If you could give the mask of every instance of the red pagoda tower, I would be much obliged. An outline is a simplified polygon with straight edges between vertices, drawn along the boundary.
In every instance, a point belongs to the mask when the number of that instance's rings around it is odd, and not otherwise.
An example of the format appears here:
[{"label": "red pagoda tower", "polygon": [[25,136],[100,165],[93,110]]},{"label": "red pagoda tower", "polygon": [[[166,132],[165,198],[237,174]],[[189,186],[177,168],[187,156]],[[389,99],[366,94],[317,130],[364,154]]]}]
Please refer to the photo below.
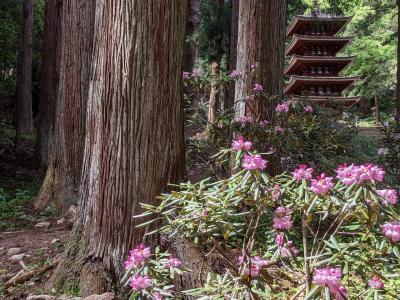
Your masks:
[{"label": "red pagoda tower", "polygon": [[286,50],[286,55],[293,57],[285,69],[284,74],[292,76],[284,91],[285,96],[294,101],[303,101],[316,103],[324,106],[351,105],[359,101],[361,97],[343,97],[342,92],[357,81],[359,77],[344,77],[340,76],[340,72],[351,63],[356,57],[337,57],[337,53],[352,41],[352,37],[339,37],[337,36],[345,27],[352,17],[338,16],[334,16],[322,13],[315,8],[310,15],[296,15],[289,26],[286,33],[287,37],[292,37],[291,42]]}]

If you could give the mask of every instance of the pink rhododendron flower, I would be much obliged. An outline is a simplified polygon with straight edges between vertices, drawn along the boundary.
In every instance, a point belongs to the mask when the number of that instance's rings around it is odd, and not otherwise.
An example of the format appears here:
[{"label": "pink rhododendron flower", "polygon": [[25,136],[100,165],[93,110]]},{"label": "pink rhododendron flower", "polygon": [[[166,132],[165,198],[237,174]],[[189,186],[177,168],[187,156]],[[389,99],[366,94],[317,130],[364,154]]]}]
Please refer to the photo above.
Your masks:
[{"label": "pink rhododendron flower", "polygon": [[275,200],[279,200],[280,196],[281,198],[281,193],[280,186],[277,184],[275,184],[272,190],[272,198]]},{"label": "pink rhododendron flower", "polygon": [[261,258],[259,256],[255,256],[251,258],[251,264],[254,264],[260,267],[261,268],[265,267],[269,265],[269,261]]},{"label": "pink rhododendron flower", "polygon": [[166,267],[164,268],[178,268],[180,267],[182,263],[181,260],[176,258],[170,257],[168,261],[164,266]]},{"label": "pink rhododendron flower", "polygon": [[148,276],[144,276],[134,275],[130,280],[130,286],[132,289],[133,290],[138,291],[136,290],[146,289],[152,286],[152,281]]},{"label": "pink rhododendron flower", "polygon": [[183,76],[184,79],[188,79],[190,76],[190,72],[186,72],[184,71],[182,76]]},{"label": "pink rhododendron flower", "polygon": [[244,274],[248,276],[254,277],[258,277],[260,273],[260,269],[258,265],[252,264],[250,268],[246,268],[244,271]]},{"label": "pink rhododendron flower", "polygon": [[296,181],[302,181],[302,179],[304,179],[308,180],[312,179],[312,174],[314,170],[306,165],[305,164],[301,164],[298,169],[297,169],[293,172],[292,173],[293,176]]},{"label": "pink rhododendron flower", "polygon": [[287,102],[282,102],[282,103],[277,105],[275,109],[276,112],[279,113],[285,113],[289,112],[289,103]]},{"label": "pink rhododendron flower", "polygon": [[331,177],[325,177],[327,176],[323,173],[315,179],[312,179],[311,182],[311,191],[319,195],[324,195],[334,187],[334,185],[332,181],[334,179]]},{"label": "pink rhododendron flower", "polygon": [[293,224],[291,220],[291,213],[292,213],[290,209],[285,207],[278,207],[275,211],[275,215],[273,219],[273,228],[279,230],[288,230],[292,228]]},{"label": "pink rhododendron flower", "polygon": [[263,90],[263,86],[260,84],[255,84],[253,88],[253,91],[256,92],[262,92]]},{"label": "pink rhododendron flower", "polygon": [[306,105],[308,106],[304,107],[304,112],[311,113],[314,111],[313,107],[310,105]]},{"label": "pink rhododendron flower", "polygon": [[268,125],[269,123],[269,121],[265,120],[261,121],[260,120],[259,125],[262,127],[264,127]]},{"label": "pink rhododendron flower", "polygon": [[299,250],[297,248],[293,243],[293,241],[289,241],[281,248],[280,253],[282,256],[283,257],[294,257],[298,255],[299,254]]},{"label": "pink rhododendron flower", "polygon": [[250,116],[242,116],[244,117],[240,117],[236,119],[236,122],[243,124],[253,123],[254,121],[252,117]]},{"label": "pink rhododendron flower", "polygon": [[331,288],[330,287],[330,291],[333,297],[337,300],[344,300],[348,299],[349,296],[347,290],[344,286],[340,285],[339,286],[335,286]]},{"label": "pink rhododendron flower", "polygon": [[342,272],[340,268],[336,268],[327,267],[325,268],[315,269],[315,274],[313,280],[314,284],[319,285],[325,286],[327,287],[340,286],[340,281],[342,274]]},{"label": "pink rhododendron flower", "polygon": [[337,178],[342,180],[341,181],[346,185],[351,185],[357,182],[358,182],[357,172],[356,171],[358,167],[353,165],[348,166],[345,164],[342,165],[341,164],[335,172],[337,173]]},{"label": "pink rhododendron flower", "polygon": [[369,280],[368,283],[369,287],[376,289],[384,289],[384,283],[379,277],[375,276]]},{"label": "pink rhododendron flower", "polygon": [[275,133],[280,134],[280,133],[284,133],[285,130],[281,127],[279,126],[277,126],[274,128],[275,132]]},{"label": "pink rhododendron flower", "polygon": [[395,243],[400,241],[400,222],[398,221],[393,221],[393,222],[382,225],[382,231],[385,236],[391,241]]},{"label": "pink rhododendron flower", "polygon": [[153,295],[154,300],[163,300],[164,299],[162,295],[158,292],[154,292]]},{"label": "pink rhododendron flower", "polygon": [[251,141],[247,141],[244,139],[245,138],[241,136],[232,142],[232,149],[235,151],[243,150],[244,151],[249,151],[252,147],[252,143]]},{"label": "pink rhododendron flower", "polygon": [[373,164],[368,163],[370,164],[366,164],[358,166],[353,165],[347,166],[346,164],[339,166],[337,170],[336,169],[337,177],[346,185],[351,185],[355,183],[359,184],[365,181],[375,181],[382,182],[385,174],[385,171],[381,168]]},{"label": "pink rhododendron flower", "polygon": [[229,77],[234,79],[239,78],[241,74],[236,70],[232,70],[230,74],[228,75]]},{"label": "pink rhododendron flower", "polygon": [[128,270],[134,267],[136,267],[140,264],[143,264],[147,258],[151,257],[151,252],[149,247],[145,247],[143,244],[139,244],[136,248],[130,251],[130,255],[126,261],[125,262],[125,268]]},{"label": "pink rhododendron flower", "polygon": [[261,155],[257,154],[255,155],[245,155],[243,159],[243,163],[242,165],[244,169],[249,170],[254,170],[258,169],[259,170],[263,170],[265,169],[267,165],[267,161],[261,158]]},{"label": "pink rhododendron flower", "polygon": [[275,241],[277,245],[282,247],[283,245],[284,247],[285,242],[285,238],[283,233],[280,233],[276,235],[275,240]]},{"label": "pink rhododendron flower", "polygon": [[383,198],[383,204],[387,206],[387,202],[389,202],[394,205],[397,204],[398,200],[398,195],[396,190],[390,189],[384,189],[380,190],[376,190],[376,194]]}]

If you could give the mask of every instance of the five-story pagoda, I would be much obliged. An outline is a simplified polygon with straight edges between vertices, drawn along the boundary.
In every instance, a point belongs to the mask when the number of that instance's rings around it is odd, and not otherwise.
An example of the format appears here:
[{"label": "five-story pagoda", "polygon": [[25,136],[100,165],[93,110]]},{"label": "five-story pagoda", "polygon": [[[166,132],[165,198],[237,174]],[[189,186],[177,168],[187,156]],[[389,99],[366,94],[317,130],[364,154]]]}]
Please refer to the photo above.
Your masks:
[{"label": "five-story pagoda", "polygon": [[353,61],[356,57],[337,57],[337,53],[352,41],[352,37],[338,37],[338,35],[345,27],[352,17],[337,16],[321,13],[318,9],[314,9],[310,15],[296,15],[287,30],[287,37],[292,37],[292,40],[286,50],[286,55],[293,57],[285,69],[284,74],[292,76],[283,93],[290,99],[294,101],[304,101],[313,102],[323,105],[335,106],[338,104],[350,105],[359,101],[361,97],[342,97],[342,91],[354,84],[358,77],[341,77],[339,73]]}]

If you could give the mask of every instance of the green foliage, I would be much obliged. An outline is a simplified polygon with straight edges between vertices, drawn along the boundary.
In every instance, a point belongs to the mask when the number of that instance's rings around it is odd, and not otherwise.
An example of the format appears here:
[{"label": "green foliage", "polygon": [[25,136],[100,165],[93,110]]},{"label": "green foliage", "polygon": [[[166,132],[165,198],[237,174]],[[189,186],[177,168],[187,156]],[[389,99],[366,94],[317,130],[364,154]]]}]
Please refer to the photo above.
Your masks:
[{"label": "green foliage", "polygon": [[15,196],[10,195],[7,191],[0,187],[0,229],[11,228],[18,226],[18,222],[31,222],[31,219],[27,213],[27,207],[31,201],[34,196],[35,198],[37,191],[33,189],[31,190],[24,190],[18,189]]},{"label": "green foliage", "polygon": [[215,60],[219,61],[223,55],[229,52],[228,50],[230,46],[230,37],[231,11],[229,1],[201,0],[200,5],[200,23],[198,29],[192,38],[200,47],[202,58],[210,61]]}]

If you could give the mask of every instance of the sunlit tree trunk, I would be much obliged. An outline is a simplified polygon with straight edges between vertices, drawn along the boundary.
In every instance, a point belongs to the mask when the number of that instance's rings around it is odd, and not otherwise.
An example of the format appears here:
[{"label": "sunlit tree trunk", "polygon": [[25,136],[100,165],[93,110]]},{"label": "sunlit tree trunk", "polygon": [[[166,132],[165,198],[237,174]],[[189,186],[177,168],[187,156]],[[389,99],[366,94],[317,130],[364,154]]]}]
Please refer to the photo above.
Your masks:
[{"label": "sunlit tree trunk", "polygon": [[396,123],[398,128],[400,129],[400,1],[398,0],[397,0],[398,12],[398,32],[397,37],[398,35],[397,52],[397,88],[396,107]]},{"label": "sunlit tree trunk", "polygon": [[62,0],[47,0],[45,9],[43,45],[41,69],[40,97],[38,123],[37,142],[37,157],[40,169],[47,168],[51,156],[52,150],[54,132],[55,114],[57,95],[58,90],[59,76],[61,41],[61,18]]},{"label": "sunlit tree trunk", "polygon": [[35,202],[36,209],[42,209],[51,202],[62,209],[77,203],[77,194],[81,171],[84,146],[86,106],[88,95],[92,50],[95,6],[93,0],[63,0],[60,71],[59,86],[57,97],[55,131],[53,145],[53,152],[41,190]]},{"label": "sunlit tree trunk", "polygon": [[55,272],[53,283],[56,287],[64,286],[70,282],[78,282],[82,295],[104,292],[110,288],[108,279],[118,280],[123,272],[123,261],[131,248],[142,240],[144,231],[134,227],[142,221],[131,217],[141,212],[140,203],[154,203],[154,197],[164,190],[169,182],[179,182],[184,172],[184,136],[182,86],[182,65],[183,61],[186,0],[143,1],[139,0],[97,0],[96,5],[96,15],[92,73],[87,112],[85,149],[81,184],[79,194],[80,212],[65,253],[65,258]]},{"label": "sunlit tree trunk", "polygon": [[18,149],[21,145],[21,134],[30,132],[33,128],[32,103],[32,50],[33,28],[33,18],[34,0],[24,0],[22,3],[21,28],[20,39],[20,43],[18,57],[17,80],[16,91],[16,143]]},{"label": "sunlit tree trunk", "polygon": [[[231,30],[230,41],[229,64],[229,70],[236,70],[237,54],[238,32],[239,9],[239,0],[232,0],[231,5]],[[231,81],[229,87],[229,93],[227,101],[227,108],[232,108],[233,106],[235,94],[235,81]]]},{"label": "sunlit tree trunk", "polygon": [[[236,70],[241,73],[243,80],[236,81],[235,98],[235,111],[236,117],[251,116],[256,121],[267,120],[273,123],[274,115],[274,109],[278,99],[282,96],[285,37],[285,33],[287,9],[287,0],[281,0],[259,1],[257,0],[240,0],[239,7],[239,23]],[[266,94],[270,95],[270,100],[257,96],[251,101],[244,102],[247,96],[254,94],[253,87],[256,84],[261,84]],[[252,65],[258,65],[252,73]],[[273,168],[278,168],[277,163]]]}]

